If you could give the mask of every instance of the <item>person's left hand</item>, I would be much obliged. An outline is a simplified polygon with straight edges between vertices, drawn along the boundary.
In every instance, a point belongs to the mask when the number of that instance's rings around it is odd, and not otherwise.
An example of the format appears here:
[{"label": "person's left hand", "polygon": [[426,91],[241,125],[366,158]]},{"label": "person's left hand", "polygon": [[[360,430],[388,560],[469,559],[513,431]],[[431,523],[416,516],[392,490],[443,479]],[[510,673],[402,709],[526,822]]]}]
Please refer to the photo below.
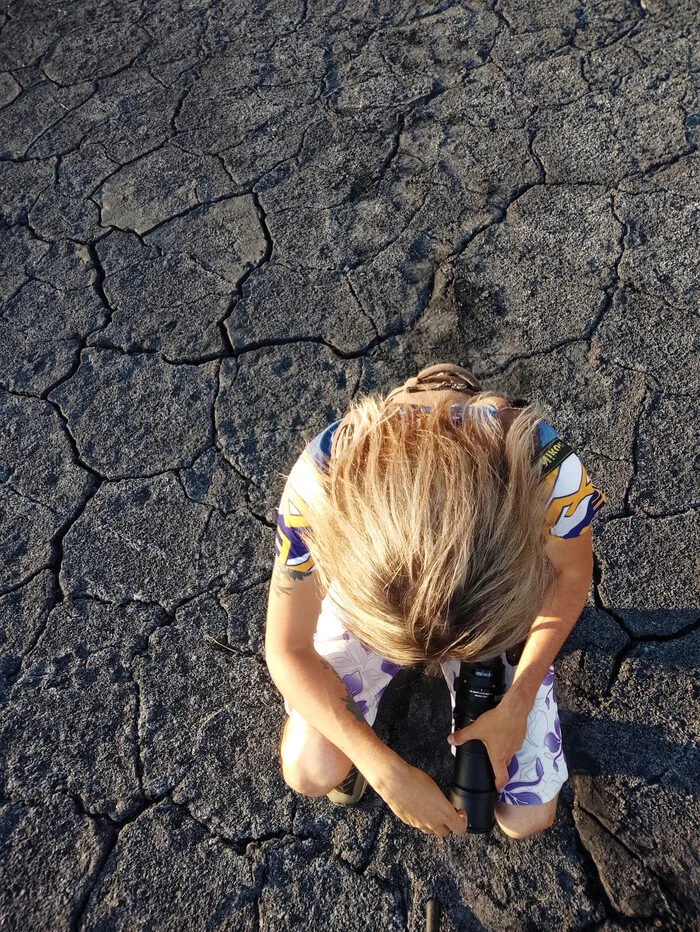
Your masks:
[{"label": "person's left hand", "polygon": [[477,739],[482,741],[486,746],[493,769],[496,787],[500,792],[509,780],[507,767],[516,752],[520,750],[524,741],[527,727],[528,714],[502,703],[481,714],[475,722],[456,731],[448,738],[449,744],[462,745],[467,741]]}]

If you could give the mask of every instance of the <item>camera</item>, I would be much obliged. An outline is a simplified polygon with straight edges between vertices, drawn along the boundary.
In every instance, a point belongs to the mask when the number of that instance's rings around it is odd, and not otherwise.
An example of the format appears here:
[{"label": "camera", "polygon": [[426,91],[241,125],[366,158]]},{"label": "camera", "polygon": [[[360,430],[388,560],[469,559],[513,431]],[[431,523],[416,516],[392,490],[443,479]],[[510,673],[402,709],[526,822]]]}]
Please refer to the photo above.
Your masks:
[{"label": "camera", "polygon": [[[469,833],[490,833],[495,823],[494,811],[497,795],[493,771],[486,747],[482,741],[475,739],[456,746],[455,764],[448,798],[457,810],[464,809],[466,813]],[[456,698],[454,712],[455,731],[472,723],[484,712],[497,706],[505,692],[505,665],[499,657],[487,663],[461,663],[459,673],[455,681]]]}]

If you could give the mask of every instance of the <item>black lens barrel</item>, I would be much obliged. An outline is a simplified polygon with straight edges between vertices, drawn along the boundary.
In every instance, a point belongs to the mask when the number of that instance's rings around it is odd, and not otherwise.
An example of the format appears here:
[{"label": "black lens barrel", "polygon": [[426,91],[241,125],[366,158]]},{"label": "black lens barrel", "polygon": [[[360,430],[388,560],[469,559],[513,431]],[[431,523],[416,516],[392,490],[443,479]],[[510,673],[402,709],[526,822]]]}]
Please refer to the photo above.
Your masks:
[{"label": "black lens barrel", "polygon": [[[489,833],[495,824],[494,812],[497,795],[493,771],[486,747],[481,740],[472,740],[456,747],[455,764],[448,797],[456,809],[464,809],[467,817],[468,831],[472,833]],[[460,672],[455,682],[456,697],[454,715],[456,730],[471,724],[484,712],[496,706],[505,692],[505,667],[500,657],[488,663],[461,663]]]}]

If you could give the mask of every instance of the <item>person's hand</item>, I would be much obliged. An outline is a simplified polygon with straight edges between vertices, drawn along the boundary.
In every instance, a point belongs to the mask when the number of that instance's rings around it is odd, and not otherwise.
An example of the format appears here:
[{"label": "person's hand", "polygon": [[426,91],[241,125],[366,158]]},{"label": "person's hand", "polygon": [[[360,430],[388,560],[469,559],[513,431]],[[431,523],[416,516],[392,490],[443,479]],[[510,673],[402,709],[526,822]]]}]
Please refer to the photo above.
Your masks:
[{"label": "person's hand", "polygon": [[496,789],[501,791],[508,781],[508,765],[525,740],[528,714],[502,703],[478,716],[475,722],[456,731],[447,738],[450,744],[461,745],[470,740],[479,739],[485,744],[494,773]]},{"label": "person's hand", "polygon": [[402,821],[426,834],[434,834],[444,838],[452,832],[463,836],[468,829],[465,810],[456,810],[435,782],[424,772],[402,761],[400,766],[393,769],[375,788],[391,809]]}]

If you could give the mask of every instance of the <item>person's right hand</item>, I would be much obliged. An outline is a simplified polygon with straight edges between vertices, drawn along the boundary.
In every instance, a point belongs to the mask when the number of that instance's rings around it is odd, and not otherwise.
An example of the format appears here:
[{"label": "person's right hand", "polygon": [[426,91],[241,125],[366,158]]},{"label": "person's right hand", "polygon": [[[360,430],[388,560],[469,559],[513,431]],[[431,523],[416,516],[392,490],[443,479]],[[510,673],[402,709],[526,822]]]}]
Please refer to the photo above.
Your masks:
[{"label": "person's right hand", "polygon": [[402,761],[402,766],[392,771],[385,779],[380,788],[374,787],[391,809],[402,821],[426,834],[434,834],[444,838],[452,832],[458,835],[464,835],[467,830],[466,814],[464,810],[457,811],[437,785],[426,773]]}]

